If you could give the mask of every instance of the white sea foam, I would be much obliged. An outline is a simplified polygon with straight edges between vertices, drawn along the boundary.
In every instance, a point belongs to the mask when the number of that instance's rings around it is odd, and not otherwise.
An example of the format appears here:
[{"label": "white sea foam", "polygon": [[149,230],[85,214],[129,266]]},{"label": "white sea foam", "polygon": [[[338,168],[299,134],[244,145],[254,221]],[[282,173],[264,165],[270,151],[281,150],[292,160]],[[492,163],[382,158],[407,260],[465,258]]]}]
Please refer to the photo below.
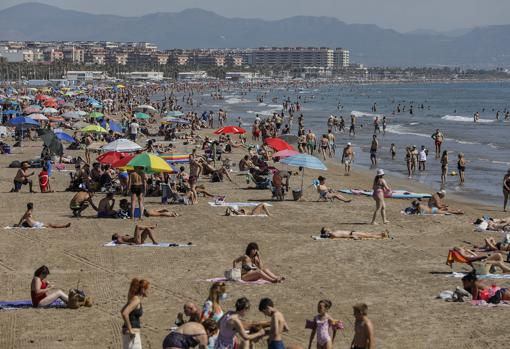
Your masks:
[{"label": "white sea foam", "polygon": [[263,106],[267,106],[267,104],[265,103],[259,103],[258,106],[262,107]]},{"label": "white sea foam", "polygon": [[[474,118],[472,117],[457,115],[446,115],[440,118],[447,121],[462,122],[469,122],[473,123]],[[490,123],[495,121],[496,120],[483,119],[479,119],[478,122],[483,123]]]},{"label": "white sea foam", "polygon": [[236,104],[247,103],[251,102],[250,100],[242,98],[238,98],[232,97],[234,98],[229,98],[225,100],[225,103],[232,105],[232,104]]},{"label": "white sea foam", "polygon": [[413,125],[417,125],[420,123],[418,122],[412,122],[408,125],[415,126]]},{"label": "white sea foam", "polygon": [[390,133],[406,135],[412,135],[422,137],[430,137],[430,135],[422,134],[409,131],[405,129],[404,128],[402,125],[388,125],[386,129],[386,132]]},{"label": "white sea foam", "polygon": [[352,111],[351,114],[357,117],[377,117],[381,118],[384,116],[381,114],[377,114],[364,112],[358,111]]},{"label": "white sea foam", "polygon": [[270,109],[271,108],[283,109],[283,106],[278,104],[269,104],[267,105]]}]

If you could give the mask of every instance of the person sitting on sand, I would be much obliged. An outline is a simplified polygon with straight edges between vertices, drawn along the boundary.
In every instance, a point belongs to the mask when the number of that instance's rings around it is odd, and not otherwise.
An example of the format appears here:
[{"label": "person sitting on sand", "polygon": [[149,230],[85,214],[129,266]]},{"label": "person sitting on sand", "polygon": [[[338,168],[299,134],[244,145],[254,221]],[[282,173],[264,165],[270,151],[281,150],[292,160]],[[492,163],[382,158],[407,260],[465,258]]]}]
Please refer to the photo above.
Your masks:
[{"label": "person sitting on sand", "polygon": [[261,215],[272,216],[268,209],[268,205],[264,203],[260,203],[249,212],[248,212],[244,209],[240,208],[236,206],[233,206],[226,209],[225,216],[259,216]]},{"label": "person sitting on sand", "polygon": [[506,288],[501,288],[493,286],[489,286],[484,284],[483,280],[478,279],[476,273],[473,271],[464,276],[462,279],[463,288],[473,296],[473,300],[481,300],[485,301],[489,303],[497,304],[503,301],[510,301],[510,291]]},{"label": "person sitting on sand", "polygon": [[120,244],[139,245],[144,244],[148,236],[151,239],[154,245],[159,244],[154,240],[153,230],[157,227],[156,225],[152,226],[147,226],[135,225],[134,236],[126,235],[113,234],[112,239],[116,244]]},{"label": "person sitting on sand", "polygon": [[40,228],[47,227],[56,229],[61,228],[67,228],[71,226],[71,223],[61,224],[56,224],[50,223],[46,225],[44,223],[34,220],[32,215],[34,206],[33,207],[33,203],[29,202],[31,203],[27,203],[27,209],[23,216],[21,218],[18,224],[14,226],[20,227],[31,228]]},{"label": "person sitting on sand", "polygon": [[83,190],[76,193],[73,197],[70,202],[70,207],[75,217],[80,217],[82,212],[90,205],[94,210],[98,211],[98,208],[94,204],[92,200],[94,193],[91,191],[83,191]]},{"label": "person sitting on sand", "polygon": [[34,308],[47,306],[51,304],[58,299],[61,299],[64,303],[68,303],[68,296],[62,290],[58,289],[52,289],[52,285],[46,280],[47,277],[50,273],[49,269],[43,265],[34,272],[34,276],[31,283],[31,296],[32,304]]},{"label": "person sitting on sand", "polygon": [[445,204],[444,200],[446,193],[445,189],[441,189],[432,195],[432,196],[428,201],[428,205],[431,209],[435,207],[441,210],[447,211],[449,206]]},{"label": "person sitting on sand", "polygon": [[215,320],[209,319],[202,323],[194,322],[187,322],[171,332],[165,337],[162,345],[163,349],[188,349],[198,347],[199,349],[203,349],[207,348],[209,338],[218,332],[218,325]]},{"label": "person sitting on sand", "polygon": [[426,215],[443,214],[456,214],[460,215],[464,213],[461,211],[457,211],[451,210],[447,211],[439,209],[436,207],[432,207],[432,208],[424,204],[420,201],[415,199],[412,203],[413,213],[416,214]]},{"label": "person sitting on sand", "polygon": [[34,193],[33,188],[33,181],[29,178],[35,174],[36,173],[32,171],[30,174],[28,170],[29,166],[28,162],[23,162],[20,169],[17,172],[16,176],[15,176],[13,181],[14,183],[14,188],[10,191],[13,192],[17,192],[21,189],[23,185],[28,185],[30,193]]},{"label": "person sitting on sand", "polygon": [[258,245],[255,242],[249,243],[246,249],[245,254],[239,257],[233,261],[233,267],[236,268],[237,264],[241,263],[241,279],[244,281],[251,281],[264,280],[268,281],[272,283],[279,283],[285,279],[282,277],[278,277],[268,269],[264,267],[261,261],[259,249]]},{"label": "person sitting on sand", "polygon": [[117,215],[117,211],[114,210],[115,203],[114,194],[114,193],[109,192],[105,197],[100,200],[98,205],[97,208],[97,214],[98,218],[115,218]]},{"label": "person sitting on sand", "polygon": [[[150,209],[144,208],[144,212],[143,213],[145,217],[177,217],[180,215],[179,214],[173,211],[171,211],[165,208],[161,209]],[[120,203],[119,204],[121,215],[124,216],[130,217],[131,211],[131,205],[127,199],[121,199]]]},{"label": "person sitting on sand", "polygon": [[[178,326],[180,326],[187,322],[194,322],[201,323],[201,311],[195,303],[191,302],[188,302],[184,304],[183,308],[183,312],[179,312],[175,323]],[[187,321],[185,321],[184,316],[185,316],[189,317]]]},{"label": "person sitting on sand", "polygon": [[483,250],[484,252],[497,251],[509,252],[510,250],[510,244],[509,244],[505,242],[496,242],[496,241],[493,237],[489,237],[484,239],[485,245],[483,246],[474,246],[475,248]]},{"label": "person sitting on sand", "polygon": [[366,239],[388,239],[390,236],[387,230],[381,233],[377,232],[365,232],[349,231],[341,230],[333,231],[328,228],[324,227],[321,229],[320,236],[321,238],[336,239],[351,239],[355,240]]},{"label": "person sitting on sand", "polygon": [[455,252],[456,251],[469,262],[483,261],[484,263],[489,264],[493,267],[498,267],[505,273],[510,273],[510,268],[506,265],[502,254],[498,253],[491,254],[487,255],[478,254],[473,251],[459,247],[454,247]]},{"label": "person sitting on sand", "polygon": [[328,188],[325,184],[326,177],[320,176],[318,177],[319,185],[317,186],[317,190],[320,196],[320,199],[328,200],[332,200],[337,199],[344,202],[348,203],[352,201],[353,200],[347,199],[338,193],[333,192],[333,190]]},{"label": "person sitting on sand", "polygon": [[248,171],[255,166],[251,160],[250,159],[249,155],[245,155],[239,162],[238,167],[239,167],[239,171],[244,172],[244,171]]}]

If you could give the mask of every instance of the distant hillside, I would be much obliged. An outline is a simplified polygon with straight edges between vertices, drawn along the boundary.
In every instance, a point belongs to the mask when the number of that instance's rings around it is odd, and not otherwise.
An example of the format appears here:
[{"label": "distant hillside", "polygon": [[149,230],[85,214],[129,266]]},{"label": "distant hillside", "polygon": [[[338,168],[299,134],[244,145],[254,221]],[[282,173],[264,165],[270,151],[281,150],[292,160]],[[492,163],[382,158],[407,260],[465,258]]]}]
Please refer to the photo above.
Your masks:
[{"label": "distant hillside", "polygon": [[351,50],[351,61],[373,66],[455,66],[488,68],[510,66],[510,26],[494,26],[472,29],[460,35],[445,35],[421,31],[405,34],[371,25],[347,24],[331,17],[298,16],[280,20],[268,21],[256,19],[227,18],[201,9],[191,9],[176,13],[158,13],[137,17],[123,17],[111,15],[95,15],[81,12],[65,10],[37,3],[26,3],[0,11],[0,40],[99,40],[122,41],[148,41],[158,44],[162,49],[175,48],[222,48],[272,46],[317,46],[344,47]]}]

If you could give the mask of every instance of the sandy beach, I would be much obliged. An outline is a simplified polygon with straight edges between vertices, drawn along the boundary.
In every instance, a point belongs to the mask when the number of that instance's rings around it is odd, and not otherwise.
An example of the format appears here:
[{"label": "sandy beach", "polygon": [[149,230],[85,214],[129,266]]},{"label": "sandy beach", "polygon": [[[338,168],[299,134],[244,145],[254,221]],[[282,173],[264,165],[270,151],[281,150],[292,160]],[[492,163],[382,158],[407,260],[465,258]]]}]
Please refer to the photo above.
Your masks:
[{"label": "sandy beach", "polygon": [[[16,170],[6,167],[12,160],[31,159],[39,154],[41,142],[25,142],[21,152],[18,147],[13,155],[0,157],[1,224],[5,226],[16,223],[23,213],[27,202],[34,202],[34,218],[44,222],[73,223],[70,229],[2,230],[0,262],[0,293],[2,300],[30,299],[30,280],[35,269],[44,264],[51,269],[50,280],[55,286],[67,290],[78,286],[94,298],[94,307],[77,309],[31,309],[0,311],[0,348],[119,348],[121,344],[121,307],[125,304],[130,278],[143,277],[151,282],[150,295],[144,302],[142,340],[144,348],[161,348],[162,341],[187,300],[200,305],[205,301],[210,284],[204,279],[222,276],[224,271],[230,268],[233,259],[244,253],[247,243],[254,241],[259,244],[265,265],[286,279],[282,284],[252,285],[228,284],[228,299],[222,309],[231,309],[236,299],[244,295],[253,302],[248,319],[263,319],[256,306],[261,297],[271,297],[288,320],[290,331],[283,337],[286,344],[308,345],[309,330],[304,330],[305,320],[315,316],[317,300],[325,298],[332,300],[331,316],[345,322],[346,328],[334,343],[334,348],[348,348],[353,335],[352,304],[366,302],[374,325],[378,348],[461,348],[504,347],[509,338],[502,328],[508,316],[508,309],[475,307],[467,303],[450,303],[435,299],[438,293],[461,285],[460,279],[445,277],[451,270],[445,263],[448,249],[454,246],[480,243],[489,234],[475,233],[469,221],[484,214],[503,218],[502,209],[448,200],[450,206],[465,209],[464,216],[405,216],[399,212],[411,203],[406,200],[387,200],[389,226],[369,226],[374,204],[372,198],[354,197],[352,203],[332,202],[317,202],[318,194],[310,187],[305,193],[306,201],[294,202],[289,194],[284,202],[272,202],[271,217],[224,217],[225,208],[211,208],[203,198],[194,206],[170,205],[170,209],[182,215],[176,218],[147,218],[146,223],[157,224],[156,237],[160,242],[194,242],[192,248],[167,248],[103,247],[113,233],[133,234],[133,220],[98,219],[90,208],[79,219],[73,218],[68,204],[74,193],[64,192],[69,180],[68,172],[54,173],[52,179],[53,194],[28,194],[25,187],[21,193],[9,193]],[[329,161],[327,172],[305,170],[305,187],[321,173],[331,188],[370,188],[374,172],[356,168],[351,176],[345,177],[340,164]],[[201,179],[211,193],[226,195],[227,201],[268,201],[272,197],[270,191],[248,189],[244,177],[234,175],[235,185],[228,182],[216,183]],[[393,240],[336,241],[315,241],[311,239],[323,226],[348,230],[381,231],[388,228]],[[432,192],[432,188],[421,188],[402,179],[387,177],[392,188]],[[160,208],[159,198],[147,198],[148,208]],[[237,162],[243,152],[236,150],[229,157]],[[299,187],[300,177],[292,177],[291,187]],[[455,271],[470,270],[465,266],[454,264]],[[496,280],[498,286],[509,285],[505,280]],[[68,151],[73,156],[83,152]],[[255,347],[265,347],[265,343],[258,343]]]}]

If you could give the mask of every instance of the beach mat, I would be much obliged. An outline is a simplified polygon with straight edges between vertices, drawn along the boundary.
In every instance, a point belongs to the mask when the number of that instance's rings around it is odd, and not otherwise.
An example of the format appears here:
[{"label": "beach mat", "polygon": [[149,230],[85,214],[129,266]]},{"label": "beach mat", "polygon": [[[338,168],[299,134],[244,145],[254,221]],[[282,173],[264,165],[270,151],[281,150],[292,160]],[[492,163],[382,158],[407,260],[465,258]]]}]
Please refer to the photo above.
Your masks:
[{"label": "beach mat", "polygon": [[[22,309],[33,308],[31,300],[20,300],[16,301],[0,301],[0,309],[3,310],[15,310]],[[58,299],[49,305],[44,307],[37,307],[41,309],[52,308],[65,308],[66,306],[64,302],[59,299]]]},{"label": "beach mat", "polygon": [[[416,193],[403,190],[394,190],[389,194],[385,194],[385,198],[402,199],[420,199],[431,198],[432,194],[422,193]],[[340,189],[339,192],[346,194],[352,195],[373,196],[373,190],[350,189]]]},{"label": "beach mat", "polygon": [[42,226],[44,227],[29,227],[13,226],[6,226],[3,228],[7,230],[18,229],[27,229],[25,230],[32,229],[46,229],[46,227]]},{"label": "beach mat", "polygon": [[117,244],[113,241],[112,241],[103,245],[103,247],[120,247],[124,246],[137,247],[152,247],[156,248],[161,247],[189,247],[196,246],[191,243],[175,243],[161,242],[155,245],[156,244],[150,243],[146,243],[138,245],[139,244]]},{"label": "beach mat", "polygon": [[249,285],[257,285],[270,284],[270,282],[262,279],[255,281],[250,281],[250,282],[239,280],[241,281],[230,281],[223,277],[218,277],[220,278],[216,278],[206,279],[205,281],[214,283],[215,282],[232,282],[240,284]]},{"label": "beach mat", "polygon": [[[264,202],[224,202],[220,204],[218,204],[215,202],[208,202],[209,205],[213,207],[231,207],[235,206],[240,207],[255,207],[259,205]],[[272,205],[268,203],[263,203],[268,206],[272,206]]]},{"label": "beach mat", "polygon": [[[482,275],[477,275],[477,278],[480,279],[510,279],[510,274],[486,274]],[[447,277],[451,277],[460,278],[464,277],[466,274],[467,273],[455,272],[451,272],[453,273],[447,275]]]}]

